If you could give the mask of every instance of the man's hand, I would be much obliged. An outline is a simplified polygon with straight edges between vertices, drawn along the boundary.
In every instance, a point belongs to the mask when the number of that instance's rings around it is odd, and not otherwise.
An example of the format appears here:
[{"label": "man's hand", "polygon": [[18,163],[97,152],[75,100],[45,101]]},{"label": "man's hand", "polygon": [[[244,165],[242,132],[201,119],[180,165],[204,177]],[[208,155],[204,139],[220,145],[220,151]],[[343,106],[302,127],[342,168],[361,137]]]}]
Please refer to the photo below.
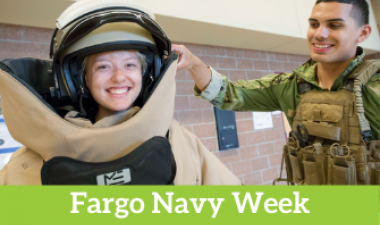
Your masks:
[{"label": "man's hand", "polygon": [[172,46],[172,50],[177,54],[179,55],[178,63],[177,66],[177,70],[191,70],[194,66],[195,68],[198,64],[202,64],[201,60],[197,57],[184,46],[182,45],[177,45],[173,44]]},{"label": "man's hand", "polygon": [[209,68],[197,57],[184,46],[182,45],[176,45],[172,44],[172,49],[175,53],[179,55],[178,63],[177,66],[177,70],[189,70],[189,71],[193,78],[197,87],[202,91],[203,90],[207,87],[211,80],[211,72]]}]

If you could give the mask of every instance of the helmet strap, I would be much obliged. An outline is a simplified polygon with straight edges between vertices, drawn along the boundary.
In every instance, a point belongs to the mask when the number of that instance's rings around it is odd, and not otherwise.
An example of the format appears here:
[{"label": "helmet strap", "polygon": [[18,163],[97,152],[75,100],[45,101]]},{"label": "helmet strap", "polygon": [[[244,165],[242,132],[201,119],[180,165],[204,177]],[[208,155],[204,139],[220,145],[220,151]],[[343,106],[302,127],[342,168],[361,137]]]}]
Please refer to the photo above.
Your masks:
[{"label": "helmet strap", "polygon": [[152,75],[151,74],[147,75],[149,76],[146,80],[143,88],[145,89],[143,91],[142,89],[142,94],[143,104],[145,104],[145,103],[149,97],[151,93],[150,93],[152,86],[153,82],[154,84],[154,79]]},{"label": "helmet strap", "polygon": [[80,115],[81,117],[85,117],[86,116],[86,112],[84,108],[83,101],[83,97],[84,99],[83,93],[80,93],[79,96],[79,101]]}]

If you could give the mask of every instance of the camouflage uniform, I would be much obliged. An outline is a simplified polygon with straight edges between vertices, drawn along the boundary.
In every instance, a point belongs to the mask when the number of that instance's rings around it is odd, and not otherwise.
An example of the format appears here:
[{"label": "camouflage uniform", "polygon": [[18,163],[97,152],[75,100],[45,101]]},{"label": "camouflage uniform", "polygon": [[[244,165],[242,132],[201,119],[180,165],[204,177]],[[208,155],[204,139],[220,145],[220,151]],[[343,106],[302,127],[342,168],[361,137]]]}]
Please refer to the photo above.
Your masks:
[{"label": "camouflage uniform", "polygon": [[[211,68],[212,74],[212,78],[210,83],[206,89],[202,92],[195,86],[194,91],[195,96],[200,97],[207,100],[217,107],[221,109],[236,111],[275,111],[280,110],[286,113],[289,123],[293,128],[293,118],[289,116],[289,112],[294,112],[300,100],[300,95],[297,87],[297,83],[301,79],[311,84],[313,90],[321,90],[316,79],[315,73],[317,62],[310,60],[292,72],[288,73],[274,74],[267,75],[260,79],[246,81],[242,80],[233,83],[224,76],[219,74]],[[363,103],[365,110],[365,115],[371,126],[373,140],[380,140],[380,73],[374,75],[364,87],[362,92],[363,94]],[[345,80],[362,60],[364,56],[362,48],[358,47],[357,56],[338,77],[332,86],[331,91],[337,91],[342,89]]]}]

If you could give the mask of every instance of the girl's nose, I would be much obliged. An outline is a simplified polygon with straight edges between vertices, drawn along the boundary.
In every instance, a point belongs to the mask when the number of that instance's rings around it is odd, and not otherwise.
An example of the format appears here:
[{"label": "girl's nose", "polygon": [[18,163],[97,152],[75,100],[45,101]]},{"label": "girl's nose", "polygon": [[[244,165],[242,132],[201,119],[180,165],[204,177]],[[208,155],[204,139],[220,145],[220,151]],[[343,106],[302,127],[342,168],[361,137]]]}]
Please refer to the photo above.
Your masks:
[{"label": "girl's nose", "polygon": [[125,73],[126,72],[119,69],[116,69],[113,73],[113,74],[111,78],[112,81],[119,83],[123,82],[125,80],[127,76]]}]

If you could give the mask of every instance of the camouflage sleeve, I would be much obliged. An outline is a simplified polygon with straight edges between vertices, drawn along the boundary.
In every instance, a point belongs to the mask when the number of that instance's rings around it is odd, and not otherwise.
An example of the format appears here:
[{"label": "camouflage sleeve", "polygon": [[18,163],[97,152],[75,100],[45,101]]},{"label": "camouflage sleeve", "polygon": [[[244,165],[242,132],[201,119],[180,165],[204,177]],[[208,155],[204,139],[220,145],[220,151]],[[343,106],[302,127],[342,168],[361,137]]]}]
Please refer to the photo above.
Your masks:
[{"label": "camouflage sleeve", "polygon": [[365,111],[365,116],[366,118],[369,122],[371,127],[372,135],[372,139],[375,140],[380,140],[380,116],[379,118],[380,110],[380,73],[375,75],[369,80],[369,81],[363,89],[363,104]]},{"label": "camouflage sleeve", "polygon": [[220,74],[211,68],[212,73],[212,78],[208,87],[202,92],[195,86],[194,91],[195,96],[206,100],[221,109],[236,111],[269,111],[284,110],[281,105],[289,105],[285,103],[290,99],[294,99],[294,92],[296,92],[291,78],[294,77],[294,73],[273,74],[267,75],[260,79],[244,81],[245,80],[239,80],[233,84],[226,76]]},{"label": "camouflage sleeve", "polygon": [[220,89],[221,89],[223,83],[223,79],[222,76],[211,67],[209,67],[212,73],[211,81],[210,82],[204,91],[200,91],[196,85],[194,85],[194,95],[197,97],[205,99],[205,100],[210,101],[214,99],[218,94]]}]

